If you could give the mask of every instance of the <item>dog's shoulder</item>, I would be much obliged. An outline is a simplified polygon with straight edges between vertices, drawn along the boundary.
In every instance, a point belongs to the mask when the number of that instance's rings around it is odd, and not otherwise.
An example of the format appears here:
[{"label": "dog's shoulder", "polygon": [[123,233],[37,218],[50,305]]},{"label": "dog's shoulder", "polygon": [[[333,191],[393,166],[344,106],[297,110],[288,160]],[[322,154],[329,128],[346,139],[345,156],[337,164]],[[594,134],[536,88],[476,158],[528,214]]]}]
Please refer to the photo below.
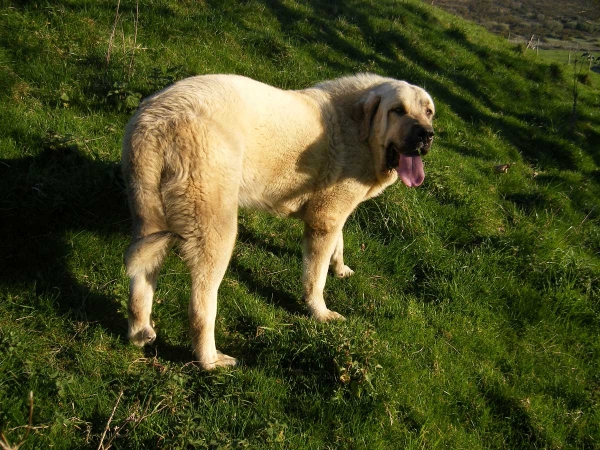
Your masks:
[{"label": "dog's shoulder", "polygon": [[347,76],[322,82],[314,86],[314,88],[322,90],[334,97],[343,96],[347,94],[361,93],[386,82],[394,80],[376,74],[368,73],[359,73],[359,74]]}]

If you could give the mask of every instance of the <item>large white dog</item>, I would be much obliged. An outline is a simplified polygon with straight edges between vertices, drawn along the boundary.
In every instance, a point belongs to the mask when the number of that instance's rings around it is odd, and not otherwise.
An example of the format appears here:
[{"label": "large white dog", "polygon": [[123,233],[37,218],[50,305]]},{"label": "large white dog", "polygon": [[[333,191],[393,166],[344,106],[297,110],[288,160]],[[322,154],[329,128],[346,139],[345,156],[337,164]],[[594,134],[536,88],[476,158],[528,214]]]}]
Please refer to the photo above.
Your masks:
[{"label": "large white dog", "polygon": [[180,81],[144,101],[126,128],[123,146],[122,164],[133,221],[133,241],[125,256],[127,273],[131,277],[129,307],[129,340],[140,346],[154,341],[156,336],[151,324],[151,310],[158,272],[171,243],[179,241],[182,254],[191,272],[192,287],[189,313],[192,347],[200,363],[205,369],[236,364],[235,359],[216,350],[214,335],[218,290],[231,256],[236,235],[238,207],[263,209],[277,215],[297,218],[305,223],[303,242],[303,293],[308,309],[318,321],[344,318],[326,307],[323,294],[328,268],[338,277],[349,276],[354,272],[344,264],[342,228],[349,214],[363,201],[375,196],[399,178],[408,187],[421,185],[425,176],[421,156],[429,151],[434,135],[432,124],[434,105],[430,96],[422,89],[405,82],[369,74],[361,74],[322,83],[302,91],[284,91],[241,76],[225,75],[198,76]]}]

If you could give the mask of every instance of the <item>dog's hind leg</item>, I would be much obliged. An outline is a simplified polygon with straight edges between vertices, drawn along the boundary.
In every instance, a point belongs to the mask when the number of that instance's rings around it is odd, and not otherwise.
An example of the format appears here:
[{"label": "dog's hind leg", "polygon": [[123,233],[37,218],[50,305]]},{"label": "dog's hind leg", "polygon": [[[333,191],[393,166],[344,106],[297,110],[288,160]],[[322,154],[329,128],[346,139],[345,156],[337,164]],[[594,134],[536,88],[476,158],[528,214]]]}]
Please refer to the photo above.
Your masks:
[{"label": "dog's hind leg", "polygon": [[157,276],[165,256],[170,247],[175,235],[169,232],[157,232],[136,241],[128,248],[125,258],[127,272],[130,277],[130,294],[128,306],[128,338],[134,345],[141,346],[152,343],[157,337],[151,323],[151,314],[153,298],[156,286]]},{"label": "dog's hind leg", "polygon": [[125,255],[125,263],[130,281],[130,292],[128,306],[128,338],[134,344],[140,346],[151,343],[155,340],[156,334],[151,323],[151,308],[159,269],[176,235],[168,231],[160,189],[163,161],[157,156],[164,144],[147,127],[139,117],[136,122],[131,121],[127,128],[123,144],[122,166],[127,188],[127,197],[133,221],[132,242]]},{"label": "dog's hind leg", "polygon": [[237,363],[236,359],[217,351],[215,343],[215,322],[217,310],[217,292],[228,265],[233,250],[237,227],[237,200],[220,192],[220,201],[208,202],[196,198],[196,225],[191,232],[183,235],[182,254],[190,270],[192,284],[189,311],[190,332],[193,350],[201,366],[205,369],[211,369],[221,366],[232,366]]}]

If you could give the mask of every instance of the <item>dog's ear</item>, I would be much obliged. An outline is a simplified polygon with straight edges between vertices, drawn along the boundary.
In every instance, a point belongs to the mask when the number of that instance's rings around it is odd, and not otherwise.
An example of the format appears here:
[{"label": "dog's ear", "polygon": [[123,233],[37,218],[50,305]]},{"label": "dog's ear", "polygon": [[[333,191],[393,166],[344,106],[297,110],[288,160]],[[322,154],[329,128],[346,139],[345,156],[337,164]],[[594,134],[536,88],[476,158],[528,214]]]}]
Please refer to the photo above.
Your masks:
[{"label": "dog's ear", "polygon": [[370,92],[367,96],[352,106],[351,116],[358,126],[359,132],[359,140],[364,141],[368,139],[373,118],[381,101],[381,97],[374,92]]}]

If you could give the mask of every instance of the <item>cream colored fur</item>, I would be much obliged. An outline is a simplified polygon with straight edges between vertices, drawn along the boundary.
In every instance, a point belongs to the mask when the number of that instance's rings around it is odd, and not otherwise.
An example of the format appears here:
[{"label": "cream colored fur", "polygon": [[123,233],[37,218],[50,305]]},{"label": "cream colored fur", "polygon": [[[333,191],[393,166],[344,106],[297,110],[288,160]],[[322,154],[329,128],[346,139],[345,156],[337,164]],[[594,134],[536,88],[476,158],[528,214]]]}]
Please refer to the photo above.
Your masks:
[{"label": "cream colored fur", "polygon": [[[397,171],[386,165],[386,151],[392,143],[400,149],[416,124],[430,127],[434,103],[425,91],[407,83],[374,75],[364,74],[322,83],[303,91],[284,91],[241,76],[225,75],[198,76],[180,81],[144,101],[126,128],[123,146],[122,166],[128,189],[128,198],[133,218],[133,242],[126,254],[127,273],[131,278],[129,308],[129,338],[136,345],[151,343],[156,337],[150,319],[157,274],[170,245],[178,241],[191,274],[192,285],[189,312],[192,347],[203,368],[236,364],[236,360],[217,351],[214,338],[218,288],[228,265],[236,236],[238,207],[263,209],[277,215],[297,218],[305,223],[303,243],[303,294],[310,313],[319,321],[344,318],[325,306],[323,294],[328,267],[339,277],[349,276],[354,272],[344,264],[342,228],[347,218],[359,203],[378,194],[398,178]],[[392,112],[401,104],[406,114]]]}]

